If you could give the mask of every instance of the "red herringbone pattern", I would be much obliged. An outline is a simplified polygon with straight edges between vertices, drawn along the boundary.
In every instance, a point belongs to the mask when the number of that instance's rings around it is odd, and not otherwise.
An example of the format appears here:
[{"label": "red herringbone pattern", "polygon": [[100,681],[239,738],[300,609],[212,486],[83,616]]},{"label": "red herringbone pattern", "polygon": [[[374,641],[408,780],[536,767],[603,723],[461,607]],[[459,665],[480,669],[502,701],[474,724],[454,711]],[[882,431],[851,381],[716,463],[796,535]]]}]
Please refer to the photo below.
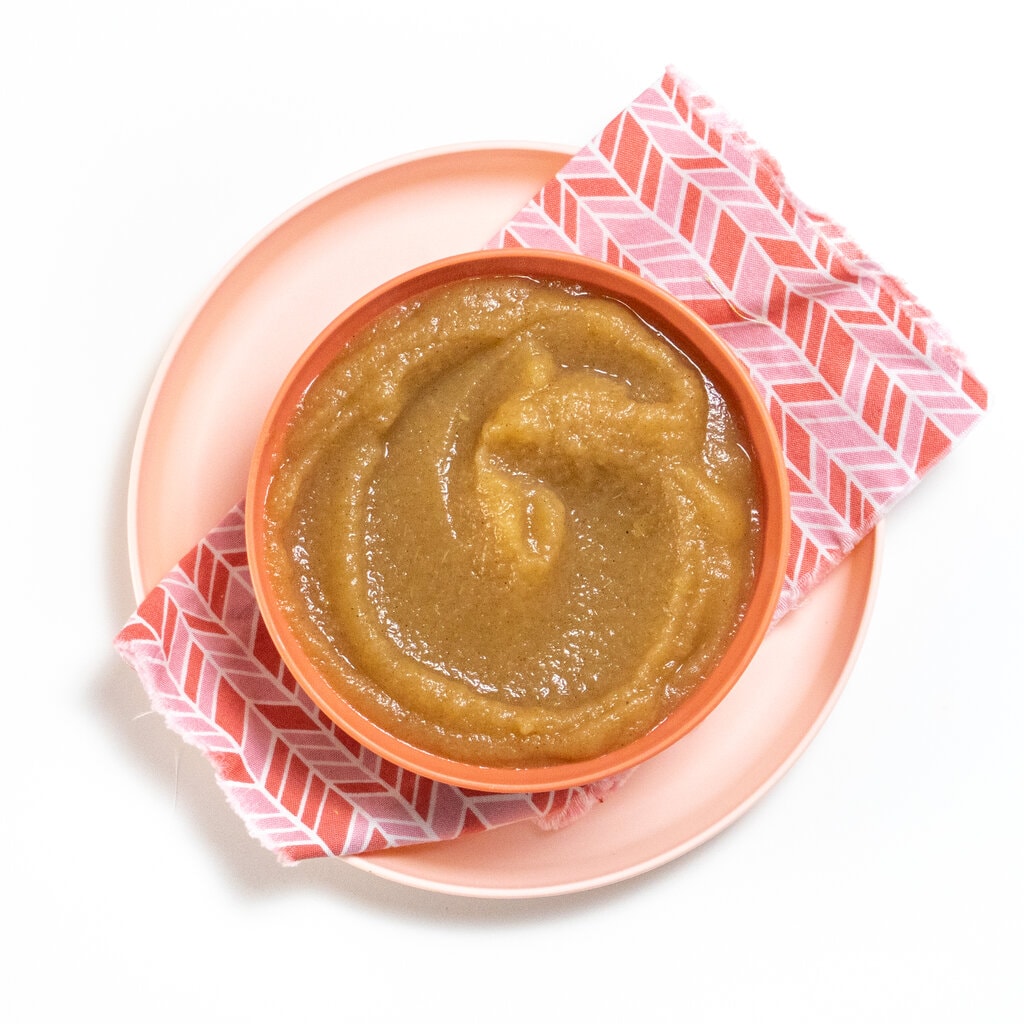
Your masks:
[{"label": "red herringbone pattern", "polygon": [[237,506],[146,599],[116,641],[124,657],[135,667],[171,728],[209,755],[230,802],[254,834],[286,862],[323,855],[350,855],[393,846],[446,839],[519,820],[550,820],[581,812],[614,785],[598,785],[555,793],[505,795],[476,793],[426,780],[388,763],[351,740],[319,712],[289,674],[269,640],[252,591],[245,552],[244,515]]},{"label": "red herringbone pattern", "polygon": [[704,97],[670,71],[608,125],[503,230],[492,244],[572,250],[611,262],[656,281],[710,323],[746,365],[779,431],[789,468],[794,529],[788,576],[779,614],[791,608],[978,419],[987,402],[984,389],[962,364],[927,311],[855,246],[836,225],[810,210],[789,192],[776,165]]}]

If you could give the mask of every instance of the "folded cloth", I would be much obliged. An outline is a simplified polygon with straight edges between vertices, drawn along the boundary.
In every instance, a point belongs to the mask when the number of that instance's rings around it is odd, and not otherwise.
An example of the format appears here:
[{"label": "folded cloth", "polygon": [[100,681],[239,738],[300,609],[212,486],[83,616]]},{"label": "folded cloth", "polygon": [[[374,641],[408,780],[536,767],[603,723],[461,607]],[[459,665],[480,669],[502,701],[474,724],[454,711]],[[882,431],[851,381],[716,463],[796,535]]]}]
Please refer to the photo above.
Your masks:
[{"label": "folded cloth", "polygon": [[[750,371],[783,442],[792,496],[792,537],[786,584],[777,617],[792,609],[977,420],[986,406],[986,393],[930,315],[899,282],[869,260],[834,223],[807,208],[787,187],[778,166],[708,99],[670,69],[577,154],[489,244],[572,250],[620,265],[657,282],[709,322]],[[384,761],[349,738],[316,708],[284,667],[257,610],[248,572],[242,506],[235,507],[145,599],[115,641],[170,727],[206,753],[232,806],[252,833],[284,863],[447,839],[519,820],[554,828],[573,820],[623,783],[621,778],[560,792],[535,794],[484,794],[433,782]]]},{"label": "folded cloth", "polygon": [[614,263],[655,281],[708,322],[748,369],[779,433],[788,467],[793,521],[787,578],[777,617],[794,607],[977,420],[986,405],[986,393],[940,327],[900,282],[869,260],[835,223],[812,211],[788,189],[778,165],[688,81],[670,69],[573,158],[499,234],[493,245],[571,250]]}]

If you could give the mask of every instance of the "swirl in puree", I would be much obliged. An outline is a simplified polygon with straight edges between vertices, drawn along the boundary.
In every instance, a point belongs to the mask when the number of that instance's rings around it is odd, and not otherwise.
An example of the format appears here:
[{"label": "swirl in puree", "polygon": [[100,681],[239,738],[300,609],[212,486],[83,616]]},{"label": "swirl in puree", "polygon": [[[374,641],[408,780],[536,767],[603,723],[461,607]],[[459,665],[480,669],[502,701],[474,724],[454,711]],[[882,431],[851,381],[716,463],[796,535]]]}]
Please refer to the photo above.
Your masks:
[{"label": "swirl in puree", "polygon": [[742,435],[721,396],[695,365],[621,303],[558,282],[511,277],[473,280],[432,291],[379,317],[312,382],[287,428],[284,454],[270,486],[265,513],[272,587],[299,640],[319,671],[366,717],[411,744],[446,757],[480,765],[532,766],[585,760],[624,745],[661,722],[718,660],[743,615],[759,553],[758,492]]}]

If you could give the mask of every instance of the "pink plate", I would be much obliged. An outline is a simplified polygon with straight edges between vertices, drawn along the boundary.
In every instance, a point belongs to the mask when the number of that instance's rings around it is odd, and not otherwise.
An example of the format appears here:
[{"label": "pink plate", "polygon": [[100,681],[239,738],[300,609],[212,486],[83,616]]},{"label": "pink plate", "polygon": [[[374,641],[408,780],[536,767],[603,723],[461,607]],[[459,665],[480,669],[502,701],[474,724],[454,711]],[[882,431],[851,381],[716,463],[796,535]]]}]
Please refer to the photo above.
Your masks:
[{"label": "pink plate", "polygon": [[[420,153],[362,171],[313,196],[266,229],[223,272],[174,340],[161,366],[144,411],[134,452],[129,493],[129,557],[136,596],[140,599],[244,493],[250,454],[266,411],[282,379],[312,338],[351,302],[380,283],[417,265],[482,246],[566,161],[571,149],[492,144]],[[348,858],[348,864],[414,887],[482,897],[516,898],[581,891],[637,875],[690,851],[740,817],[800,755],[830,712],[854,661],[869,617],[881,552],[877,530],[869,535],[798,611],[790,614],[771,634],[734,690],[696,730],[635,773],[624,788],[570,828],[549,834],[528,823],[445,843]]]}]

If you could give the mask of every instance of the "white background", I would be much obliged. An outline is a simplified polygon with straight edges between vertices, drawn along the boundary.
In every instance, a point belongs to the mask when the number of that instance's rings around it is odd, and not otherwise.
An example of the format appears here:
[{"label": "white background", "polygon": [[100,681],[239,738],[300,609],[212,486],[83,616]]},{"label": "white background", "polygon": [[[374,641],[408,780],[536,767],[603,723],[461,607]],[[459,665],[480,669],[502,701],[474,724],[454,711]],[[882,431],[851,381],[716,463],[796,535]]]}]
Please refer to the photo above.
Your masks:
[{"label": "white background", "polygon": [[[0,1000],[9,1021],[98,1020],[397,1020],[438,1013],[449,1020],[1014,1021],[1022,1019],[1022,680],[1021,408],[1022,79],[1010,3],[980,0],[947,14],[947,5],[876,2],[597,3],[520,0],[516,3],[140,2],[39,3],[5,15],[0,42],[2,177],[4,627],[3,780],[0,927],[7,940]],[[711,843],[659,870],[603,890],[535,901],[493,902],[421,892],[326,861],[282,870],[226,807],[204,761],[167,732],[110,642],[134,605],[127,564],[125,503],[130,451],[145,395],[171,334],[216,273],[251,236],[306,195],[363,166],[421,148],[494,139],[582,144],[670,63],[696,80],[778,158],[797,194],[846,225],[864,250],[908,283],[946,326],[992,394],[992,413],[890,517],[875,613],[862,654],[837,708],[802,760],[753,810]]]}]

